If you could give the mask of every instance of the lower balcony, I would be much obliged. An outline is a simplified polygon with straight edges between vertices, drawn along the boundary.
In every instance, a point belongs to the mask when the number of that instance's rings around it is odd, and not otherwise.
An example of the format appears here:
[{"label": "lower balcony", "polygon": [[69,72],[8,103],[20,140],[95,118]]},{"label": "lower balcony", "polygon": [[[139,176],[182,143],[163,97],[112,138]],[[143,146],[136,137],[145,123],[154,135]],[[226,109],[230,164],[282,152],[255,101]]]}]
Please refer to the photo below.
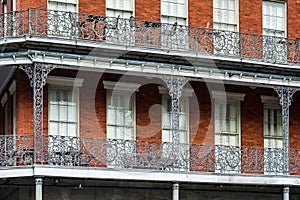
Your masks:
[{"label": "lower balcony", "polygon": [[1,149],[0,152],[0,162],[1,168],[32,166],[33,164],[50,166],[62,168],[73,167],[112,168],[137,170],[174,171],[199,173],[236,174],[256,174],[275,175],[279,176],[286,175],[300,175],[300,150],[294,149],[290,149],[288,161],[289,165],[284,165],[284,150],[280,148],[275,148],[241,147],[203,144],[186,144],[172,145],[172,143],[159,143],[143,141],[135,141],[100,138],[72,137],[44,135],[36,140],[36,144],[34,144],[33,135],[19,135],[15,136],[0,136]]}]

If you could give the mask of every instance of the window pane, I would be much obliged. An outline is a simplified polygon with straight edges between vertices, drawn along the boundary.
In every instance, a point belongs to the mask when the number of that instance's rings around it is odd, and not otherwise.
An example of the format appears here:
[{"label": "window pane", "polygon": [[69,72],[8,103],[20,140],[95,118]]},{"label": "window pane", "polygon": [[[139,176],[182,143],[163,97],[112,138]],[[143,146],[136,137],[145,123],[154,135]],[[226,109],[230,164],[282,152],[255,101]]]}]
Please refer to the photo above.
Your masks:
[{"label": "window pane", "polygon": [[[49,110],[50,130],[49,134],[58,134],[64,136],[72,135],[77,134],[77,104],[76,99],[78,98],[74,95],[72,95],[73,91],[73,89],[66,89],[50,88],[49,91],[50,95],[49,97],[50,101]],[[56,131],[53,130],[55,129]]]}]

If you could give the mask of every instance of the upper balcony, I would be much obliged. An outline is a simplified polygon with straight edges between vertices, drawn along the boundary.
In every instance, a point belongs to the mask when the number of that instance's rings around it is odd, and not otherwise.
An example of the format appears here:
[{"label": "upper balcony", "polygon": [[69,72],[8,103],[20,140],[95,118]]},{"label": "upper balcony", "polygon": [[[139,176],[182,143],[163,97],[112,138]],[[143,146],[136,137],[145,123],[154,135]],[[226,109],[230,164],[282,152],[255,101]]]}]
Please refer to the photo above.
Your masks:
[{"label": "upper balcony", "polygon": [[193,55],[205,57],[227,59],[232,60],[245,60],[249,62],[257,62],[273,64],[298,65],[300,60],[300,40],[281,37],[235,32],[217,30],[205,28],[177,25],[177,23],[173,24],[167,24],[156,22],[137,20],[133,17],[126,19],[75,13],[37,9],[30,9],[26,10],[7,13],[0,15],[0,44],[14,43],[13,40],[19,38],[35,38],[40,42],[47,40],[55,39],[62,43],[73,44],[84,43],[84,46],[89,46],[107,48],[123,47],[126,49],[131,48],[135,51],[147,50],[148,51],[162,51],[166,53],[176,53],[180,55]]}]

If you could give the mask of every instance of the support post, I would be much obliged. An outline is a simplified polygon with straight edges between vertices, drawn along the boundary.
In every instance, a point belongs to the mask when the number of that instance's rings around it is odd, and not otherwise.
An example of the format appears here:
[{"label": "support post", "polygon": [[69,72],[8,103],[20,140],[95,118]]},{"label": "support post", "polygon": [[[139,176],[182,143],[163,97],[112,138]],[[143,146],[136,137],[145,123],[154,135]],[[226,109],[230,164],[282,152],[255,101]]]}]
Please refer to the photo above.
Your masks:
[{"label": "support post", "polygon": [[180,152],[179,130],[179,114],[180,98],[182,94],[182,90],[184,86],[188,81],[188,79],[184,77],[172,76],[163,76],[162,79],[165,83],[169,91],[169,94],[171,98],[172,104],[172,151],[173,165],[173,169],[180,168],[179,158]]},{"label": "support post", "polygon": [[174,183],[172,186],[172,200],[179,200],[179,183]]},{"label": "support post", "polygon": [[43,179],[41,178],[36,178],[35,181],[35,200],[42,200],[42,189]]},{"label": "support post", "polygon": [[289,200],[289,186],[284,186],[283,191],[283,200]]},{"label": "support post", "polygon": [[35,165],[38,161],[40,163],[44,161],[43,151],[44,147],[43,130],[43,87],[46,83],[46,79],[48,75],[55,67],[52,65],[48,65],[40,63],[35,63],[32,65],[24,65],[20,66],[20,70],[21,69],[26,73],[29,78],[31,87],[33,88],[33,118],[34,152],[34,161]]},{"label": "support post", "polygon": [[280,104],[282,107],[282,124],[283,144],[283,172],[286,176],[290,174],[289,154],[290,150],[289,133],[289,105],[290,107],[292,101],[292,97],[294,93],[299,89],[290,87],[286,87],[280,86],[282,87],[274,87],[274,88],[278,95],[280,99]]}]

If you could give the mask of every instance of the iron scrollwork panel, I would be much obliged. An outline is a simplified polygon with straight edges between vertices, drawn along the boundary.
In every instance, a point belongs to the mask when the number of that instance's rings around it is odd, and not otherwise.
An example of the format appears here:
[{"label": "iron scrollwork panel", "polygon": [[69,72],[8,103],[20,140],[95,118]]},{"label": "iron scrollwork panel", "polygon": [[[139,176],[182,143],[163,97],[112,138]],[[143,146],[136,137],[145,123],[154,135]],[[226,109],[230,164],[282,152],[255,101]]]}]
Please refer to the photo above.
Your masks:
[{"label": "iron scrollwork panel", "polygon": [[37,163],[35,162],[43,163],[45,159],[44,150],[45,149],[43,133],[43,88],[46,83],[46,79],[48,75],[55,67],[54,65],[50,65],[39,63],[35,63],[32,65],[21,65],[20,68],[21,69],[26,73],[30,81],[30,84],[33,89],[33,110],[34,110],[33,114],[34,114],[33,118],[34,146],[34,162]]}]

